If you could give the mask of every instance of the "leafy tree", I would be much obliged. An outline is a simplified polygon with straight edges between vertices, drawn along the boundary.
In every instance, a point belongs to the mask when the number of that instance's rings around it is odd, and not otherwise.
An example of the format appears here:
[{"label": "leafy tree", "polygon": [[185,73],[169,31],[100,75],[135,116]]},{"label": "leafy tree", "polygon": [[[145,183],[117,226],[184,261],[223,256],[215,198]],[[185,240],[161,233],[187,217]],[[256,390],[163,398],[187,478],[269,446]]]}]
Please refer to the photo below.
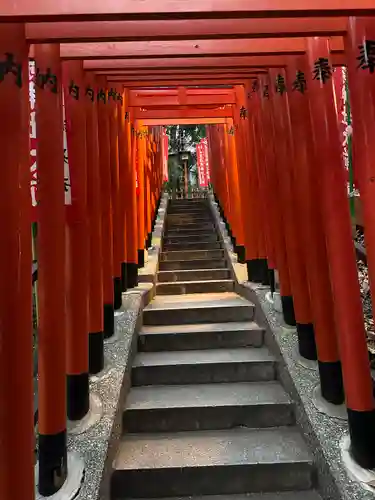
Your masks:
[{"label": "leafy tree", "polygon": [[[167,132],[169,139],[169,155],[176,155],[179,153],[188,151],[190,154],[188,166],[189,175],[197,182],[198,178],[198,171],[196,161],[196,146],[202,138],[206,137],[206,126],[198,124],[200,125],[187,125],[183,126],[177,125],[171,126],[167,126]],[[179,162],[178,156],[174,157],[171,157],[168,162],[169,180],[170,187],[173,189],[179,189],[183,172],[183,167]]]}]

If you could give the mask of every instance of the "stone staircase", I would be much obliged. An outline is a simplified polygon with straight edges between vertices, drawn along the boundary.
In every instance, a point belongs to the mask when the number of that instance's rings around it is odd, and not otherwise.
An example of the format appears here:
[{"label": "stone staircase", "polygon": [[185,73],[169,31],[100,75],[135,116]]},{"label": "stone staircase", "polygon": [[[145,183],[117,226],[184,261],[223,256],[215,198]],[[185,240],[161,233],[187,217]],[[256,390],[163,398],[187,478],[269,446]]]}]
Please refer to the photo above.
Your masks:
[{"label": "stone staircase", "polygon": [[111,482],[111,496],[113,500],[137,498],[161,498],[172,500],[187,496],[199,500],[320,500],[314,490],[314,468],[311,456],[296,426],[292,402],[278,381],[276,361],[263,342],[264,332],[254,321],[254,305],[233,292],[234,282],[226,265],[223,248],[205,201],[171,201],[168,212],[156,297],[143,312],[143,328],[139,335],[138,350],[132,370],[132,385],[123,414],[123,434],[113,466]]}]

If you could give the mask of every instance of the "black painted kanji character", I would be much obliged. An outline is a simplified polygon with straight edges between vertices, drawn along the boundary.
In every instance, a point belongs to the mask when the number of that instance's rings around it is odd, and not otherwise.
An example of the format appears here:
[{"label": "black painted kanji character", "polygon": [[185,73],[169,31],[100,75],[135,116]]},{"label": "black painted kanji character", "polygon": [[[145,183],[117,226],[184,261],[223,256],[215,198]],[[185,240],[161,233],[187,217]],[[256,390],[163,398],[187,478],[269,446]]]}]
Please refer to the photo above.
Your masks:
[{"label": "black painted kanji character", "polygon": [[233,126],[232,125],[228,131],[229,136],[230,135],[234,135],[235,130]]},{"label": "black painted kanji character", "polygon": [[69,93],[74,99],[79,100],[80,89],[79,86],[75,84],[73,80],[70,82],[69,89]]},{"label": "black painted kanji character", "polygon": [[66,148],[64,148],[64,163],[67,163],[68,165],[68,153]]},{"label": "black painted kanji character", "polygon": [[240,109],[240,118],[245,119],[247,118],[248,111],[247,110],[243,105]]},{"label": "black painted kanji character", "polygon": [[331,78],[332,74],[332,69],[327,58],[321,57],[315,61],[314,66],[313,75],[313,79],[321,81],[324,84]]},{"label": "black painted kanji character", "polygon": [[281,93],[279,94],[282,95],[286,92],[286,88],[285,79],[281,74],[278,74],[276,78],[276,83],[275,88],[277,93]]},{"label": "black painted kanji character", "polygon": [[102,100],[105,105],[106,101],[106,92],[102,89],[100,89],[97,95],[97,99],[98,101]]},{"label": "black painted kanji character", "polygon": [[360,56],[356,58],[359,62],[358,68],[360,68],[364,70],[368,69],[371,74],[373,74],[375,70],[375,41],[366,39],[363,44],[359,45],[358,47],[360,51]]},{"label": "black painted kanji character", "polygon": [[129,118],[129,113],[127,110],[125,113],[125,120],[128,120]]},{"label": "black painted kanji character", "polygon": [[6,52],[4,61],[0,61],[0,83],[4,81],[5,76],[8,74],[13,74],[15,78],[15,82],[18,87],[22,89],[22,64],[15,62],[15,58],[14,54]]},{"label": "black painted kanji character", "polygon": [[109,101],[112,96],[113,100],[116,100],[117,96],[117,91],[115,89],[111,88],[108,92],[108,99]]},{"label": "black painted kanji character", "polygon": [[119,92],[117,95],[117,100],[120,101],[121,107],[123,104],[123,94],[122,96]]},{"label": "black painted kanji character", "polygon": [[268,100],[270,96],[269,93],[269,85],[267,84],[265,84],[263,90],[263,97],[267,98]]},{"label": "black painted kanji character", "polygon": [[292,90],[295,91],[300,91],[303,95],[307,87],[307,83],[306,81],[304,72],[297,70],[296,74],[296,78],[293,84]]},{"label": "black painted kanji character", "polygon": [[71,185],[68,178],[66,176],[64,179],[64,188],[65,192],[68,192]]},{"label": "black painted kanji character", "polygon": [[87,87],[86,90],[85,95],[89,97],[92,102],[94,102],[94,89],[90,88],[92,87]]},{"label": "black painted kanji character", "polygon": [[43,89],[47,86],[50,88],[51,92],[56,93],[56,95],[58,91],[57,80],[57,76],[51,73],[51,69],[49,68],[48,67],[46,73],[41,73],[40,69],[38,67],[36,70],[36,84],[39,88]]},{"label": "black painted kanji character", "polygon": [[259,88],[259,80],[257,79],[255,79],[252,84],[252,92],[258,92]]}]

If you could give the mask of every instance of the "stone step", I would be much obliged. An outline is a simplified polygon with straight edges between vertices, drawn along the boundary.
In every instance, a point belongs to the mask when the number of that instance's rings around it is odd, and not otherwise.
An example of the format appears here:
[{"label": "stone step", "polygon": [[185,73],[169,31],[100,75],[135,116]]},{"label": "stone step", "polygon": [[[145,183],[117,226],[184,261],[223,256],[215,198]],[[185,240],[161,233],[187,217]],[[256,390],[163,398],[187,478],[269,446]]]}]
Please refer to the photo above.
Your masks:
[{"label": "stone step", "polygon": [[175,227],[177,228],[169,230],[166,229],[164,233],[164,238],[169,237],[167,238],[183,236],[186,237],[195,236],[202,237],[202,234],[206,235],[213,234],[213,230],[214,231],[216,235],[216,232],[212,227],[210,231],[204,228],[202,229],[187,229],[183,226],[179,227]]},{"label": "stone step", "polygon": [[213,222],[213,221],[212,217],[208,214],[175,214],[173,215],[168,215],[166,220],[167,224],[171,224],[172,222],[176,224],[181,224],[185,222]]},{"label": "stone step", "polygon": [[168,283],[182,281],[212,280],[216,280],[229,279],[231,276],[231,270],[224,268],[226,269],[200,269],[172,271],[166,271],[158,272],[157,278],[159,283]]},{"label": "stone step", "polygon": [[291,401],[279,382],[263,382],[245,383],[236,383],[163,386],[149,386],[132,388],[127,398],[126,408],[123,417],[123,428],[125,432],[175,432],[193,430],[231,429],[241,426],[249,428],[261,428],[294,425],[295,421]]},{"label": "stone step", "polygon": [[200,207],[192,208],[188,207],[188,208],[175,209],[167,211],[167,215],[168,217],[172,216],[187,215],[211,215],[209,211],[208,212],[206,208],[198,208]]},{"label": "stone step", "polygon": [[133,386],[151,385],[202,384],[209,383],[267,381],[274,380],[276,375],[275,359],[266,347],[255,348],[247,347],[245,348],[230,348],[197,350],[175,351],[147,352],[138,353],[134,360],[131,376]]},{"label": "stone step", "polygon": [[184,231],[192,231],[196,232],[205,231],[208,235],[216,231],[215,227],[212,221],[209,221],[204,223],[194,223],[196,222],[191,223],[177,224],[171,224],[165,223],[165,231],[166,233],[179,231],[183,232]]},{"label": "stone step", "polygon": [[199,250],[210,250],[221,249],[223,245],[220,241],[216,240],[217,241],[205,240],[202,239],[201,241],[187,241],[175,243],[166,243],[168,244],[163,243],[163,251],[168,251]]},{"label": "stone step", "polygon": [[251,492],[303,490],[311,489],[313,485],[313,468],[312,459],[301,436],[295,427],[281,427],[268,429],[249,429],[241,428],[225,430],[145,434],[128,434],[122,438],[113,464],[114,470],[111,480],[111,497],[117,499],[151,497],[228,494]]},{"label": "stone step", "polygon": [[254,322],[230,322],[226,323],[209,323],[180,325],[158,326],[143,326],[140,332],[138,340],[138,352],[170,351],[187,350],[196,350],[222,348],[247,347],[259,347],[263,345],[264,330]]},{"label": "stone step", "polygon": [[163,271],[192,270],[196,270],[200,269],[204,270],[219,269],[226,268],[226,262],[222,255],[222,257],[217,259],[201,259],[181,260],[159,261],[159,270],[165,272]]},{"label": "stone step", "polygon": [[[231,494],[227,495],[218,495],[190,496],[188,500],[322,500],[321,496],[314,490],[307,491],[287,491],[283,492],[257,493]],[[186,497],[167,497],[165,498],[160,498],[160,500],[187,500]],[[151,500],[150,498],[142,500]],[[134,499],[126,499],[130,500]]]},{"label": "stone step", "polygon": [[230,292],[234,290],[234,280],[230,279],[224,280],[210,280],[188,281],[165,283],[158,283],[156,286],[156,291],[157,295],[177,295],[211,293]]},{"label": "stone step", "polygon": [[[189,218],[191,217],[182,219],[180,218],[175,220],[171,219],[166,221],[165,227],[169,230],[173,230],[179,227],[182,227],[195,225],[199,227],[200,226],[204,226],[209,225],[213,226],[214,222],[209,218]],[[211,228],[211,233],[215,230]]]},{"label": "stone step", "polygon": [[171,325],[201,323],[221,323],[235,321],[252,321],[254,316],[254,306],[253,304],[234,293],[213,293],[204,295],[198,294],[182,295],[175,295],[155,297],[147,307],[143,310],[143,325]]},{"label": "stone step", "polygon": [[164,245],[172,243],[181,243],[193,241],[210,241],[215,242],[219,240],[218,234],[214,233],[208,233],[181,235],[177,234],[172,236],[167,232],[163,239]]},{"label": "stone step", "polygon": [[186,260],[194,260],[203,259],[207,260],[216,259],[224,259],[225,254],[223,249],[216,249],[212,250],[190,250],[170,251],[161,253],[161,261],[168,261],[179,260],[177,261]]}]

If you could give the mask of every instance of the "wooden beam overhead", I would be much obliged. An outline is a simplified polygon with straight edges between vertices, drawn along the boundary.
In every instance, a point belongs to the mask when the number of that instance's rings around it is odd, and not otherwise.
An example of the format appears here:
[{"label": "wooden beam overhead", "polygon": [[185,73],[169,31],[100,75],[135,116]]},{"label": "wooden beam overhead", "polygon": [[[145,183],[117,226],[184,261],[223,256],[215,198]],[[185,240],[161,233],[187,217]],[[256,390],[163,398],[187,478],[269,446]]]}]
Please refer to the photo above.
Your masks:
[{"label": "wooden beam overhead", "polygon": [[197,108],[195,109],[187,108],[179,109],[141,110],[138,108],[134,108],[132,115],[135,119],[141,120],[148,119],[156,119],[165,120],[169,118],[176,119],[187,118],[192,119],[221,118],[228,118],[233,116],[232,107],[221,107],[223,108],[211,109],[201,109]]},{"label": "wooden beam overhead", "polygon": [[169,79],[163,80],[128,80],[124,79],[121,83],[127,88],[137,88],[135,89],[144,88],[164,88],[177,87],[181,85],[188,86],[203,87],[201,86],[210,87],[214,87],[226,85],[226,86],[237,85],[243,85],[249,79],[245,78],[240,78],[226,79],[214,80],[210,78],[201,78],[195,79],[187,78],[183,80]]},{"label": "wooden beam overhead", "polygon": [[[65,59],[148,59],[164,57],[174,58],[191,57],[230,56],[250,56],[260,54],[270,55],[281,54],[304,54],[306,45],[305,38],[280,38],[276,40],[270,39],[244,39],[238,40],[224,39],[219,43],[214,40],[155,41],[143,42],[106,42],[61,44],[60,49],[61,57]],[[342,37],[330,37],[331,52],[344,52],[344,43]]]},{"label": "wooden beam overhead", "polygon": [[214,124],[224,124],[228,122],[228,118],[181,118],[177,119],[169,118],[164,119],[146,119],[142,120],[142,125],[149,126],[155,126],[178,125],[196,125],[201,124],[205,125]]},{"label": "wooden beam overhead", "polygon": [[323,17],[317,18],[309,17],[305,18],[215,19],[208,20],[196,19],[192,22],[188,20],[178,19],[171,21],[109,21],[42,23],[31,23],[26,25],[26,36],[30,42],[59,42],[63,43],[80,42],[119,41],[158,41],[179,40],[240,38],[266,38],[345,35],[347,27],[347,17]]},{"label": "wooden beam overhead", "polygon": [[152,96],[148,97],[142,96],[139,97],[135,96],[129,98],[129,106],[134,107],[139,107],[148,109],[157,107],[164,108],[168,106],[204,106],[218,105],[235,104],[236,100],[235,96],[232,92],[232,95],[196,95],[180,97],[181,96]]},{"label": "wooden beam overhead", "polygon": [[[84,69],[96,71],[105,69],[112,70],[123,68],[136,68],[150,70],[153,68],[163,69],[180,68],[184,67],[192,69],[201,68],[215,67],[219,69],[244,67],[281,67],[286,65],[289,58],[294,56],[286,55],[279,56],[258,55],[260,56],[228,57],[217,57],[197,58],[189,57],[183,58],[133,59],[129,60],[119,59],[104,59],[100,60],[96,59],[84,61]],[[345,64],[345,59],[343,55],[337,54],[333,54],[332,59],[334,65],[340,65]]]},{"label": "wooden beam overhead", "polygon": [[[168,81],[175,81],[177,86],[187,86],[191,80],[197,81],[208,80],[220,86],[223,82],[230,82],[238,80],[245,81],[255,79],[258,75],[242,74],[240,72],[236,73],[213,77],[210,73],[199,75],[169,75],[164,76],[160,75],[144,77],[146,76],[139,76],[127,77],[126,75],[122,77],[113,77],[109,76],[107,79],[108,82],[119,83],[123,83],[125,87],[133,82],[137,82],[142,81],[155,86],[155,82],[162,82],[164,86],[168,86]],[[128,83],[125,86],[124,82]]]},{"label": "wooden beam overhead", "polygon": [[[144,76],[146,77],[151,75],[153,77],[157,76],[180,75],[184,76],[189,75],[205,75],[207,74],[215,76],[220,76],[232,73],[232,71],[225,68],[211,68],[208,70],[205,68],[201,68],[195,69],[193,73],[189,68],[174,68],[161,70],[157,69],[131,69],[107,70],[100,70],[95,73],[99,75],[104,75],[108,77],[123,76],[135,77]],[[254,75],[267,73],[264,68],[249,68],[243,67],[236,71],[242,74]]]},{"label": "wooden beam overhead", "polygon": [[213,1],[193,0],[144,0],[140,1],[135,0],[83,0],[79,2],[75,0],[16,0],[2,0],[1,5],[0,18],[1,22],[13,20],[34,22],[50,21],[135,20],[203,19],[256,18],[281,17],[310,17],[351,16],[373,15],[375,11],[374,0],[218,0]]}]

